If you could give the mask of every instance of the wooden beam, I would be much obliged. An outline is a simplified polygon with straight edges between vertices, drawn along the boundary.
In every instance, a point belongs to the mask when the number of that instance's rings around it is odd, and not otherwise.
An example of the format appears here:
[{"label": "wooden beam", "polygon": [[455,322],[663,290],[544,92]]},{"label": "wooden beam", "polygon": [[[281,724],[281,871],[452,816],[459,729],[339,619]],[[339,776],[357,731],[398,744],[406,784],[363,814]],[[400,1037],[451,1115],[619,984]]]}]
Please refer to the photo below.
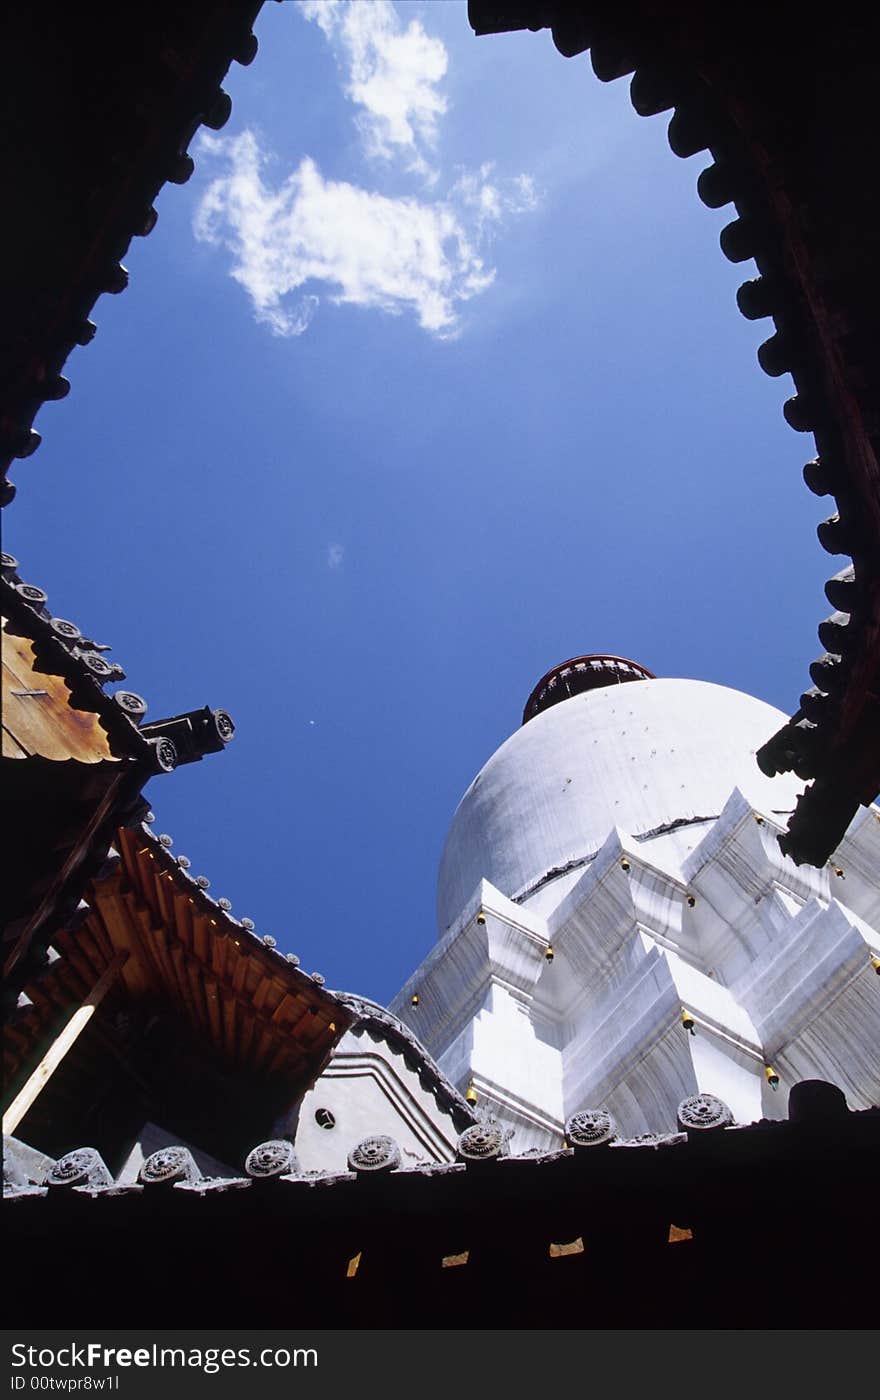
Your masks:
[{"label": "wooden beam", "polygon": [[67,929],[55,931],[53,938],[54,945],[62,955],[61,961],[67,964],[77,975],[82,984],[88,989],[94,982],[96,974],[83,952],[77,947],[75,939]]},{"label": "wooden beam", "polygon": [[[101,911],[90,898],[88,902],[89,908],[85,921],[85,925],[90,934],[95,947],[100,957],[99,967],[103,968],[117,950],[107,928]],[[111,875],[102,875],[96,884],[103,886],[111,881],[115,884],[120,878],[121,866],[121,860]]]},{"label": "wooden beam", "polygon": [[136,893],[120,886],[120,930],[130,930],[130,938],[121,940],[130,947],[136,961],[145,961],[152,971],[156,986],[167,989],[173,997],[173,974],[166,963],[164,945],[154,932],[154,921],[152,913]]},{"label": "wooden beam", "polygon": [[235,1060],[237,1053],[236,1018],[236,1000],[233,994],[227,990],[224,984],[218,982],[218,993],[221,999],[223,1027],[223,1046],[230,1060]]},{"label": "wooden beam", "polygon": [[30,1108],[47,1082],[86,1026],[128,957],[128,953],[123,950],[118,953],[99,978],[81,1005],[73,1014],[48,1051],[3,1115],[2,1126],[4,1135],[11,1135]]}]

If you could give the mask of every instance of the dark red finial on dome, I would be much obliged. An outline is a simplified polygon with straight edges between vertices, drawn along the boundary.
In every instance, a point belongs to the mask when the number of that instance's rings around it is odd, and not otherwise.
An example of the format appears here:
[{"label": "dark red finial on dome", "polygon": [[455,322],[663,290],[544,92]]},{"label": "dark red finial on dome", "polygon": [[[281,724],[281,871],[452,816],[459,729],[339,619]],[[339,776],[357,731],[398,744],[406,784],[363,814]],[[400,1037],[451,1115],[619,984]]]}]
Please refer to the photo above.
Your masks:
[{"label": "dark red finial on dome", "polygon": [[538,683],[530,695],[523,712],[523,724],[553,705],[587,691],[622,683],[656,678],[653,673],[632,660],[604,654],[591,654],[570,659],[552,668]]}]

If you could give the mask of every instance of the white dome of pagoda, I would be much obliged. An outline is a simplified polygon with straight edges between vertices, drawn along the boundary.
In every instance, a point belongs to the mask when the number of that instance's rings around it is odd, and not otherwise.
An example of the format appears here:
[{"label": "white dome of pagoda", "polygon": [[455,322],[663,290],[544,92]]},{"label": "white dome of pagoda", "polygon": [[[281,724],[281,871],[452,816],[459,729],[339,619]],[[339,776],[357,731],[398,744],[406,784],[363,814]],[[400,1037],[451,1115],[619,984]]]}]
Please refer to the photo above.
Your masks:
[{"label": "white dome of pagoda", "polygon": [[437,911],[440,936],[451,926],[482,878],[522,905],[539,896],[545,910],[568,890],[568,871],[582,872],[614,827],[648,843],[693,825],[695,840],[706,830],[698,824],[717,818],[736,786],[760,812],[789,813],[804,784],[792,774],[767,779],[759,770],[754,754],[788,718],[766,702],[724,686],[690,679],[656,679],[635,664],[615,658],[585,657],[556,668],[540,683],[527,704],[525,723],[491,757],[467,790],[454,815],[442,855],[438,882]]}]

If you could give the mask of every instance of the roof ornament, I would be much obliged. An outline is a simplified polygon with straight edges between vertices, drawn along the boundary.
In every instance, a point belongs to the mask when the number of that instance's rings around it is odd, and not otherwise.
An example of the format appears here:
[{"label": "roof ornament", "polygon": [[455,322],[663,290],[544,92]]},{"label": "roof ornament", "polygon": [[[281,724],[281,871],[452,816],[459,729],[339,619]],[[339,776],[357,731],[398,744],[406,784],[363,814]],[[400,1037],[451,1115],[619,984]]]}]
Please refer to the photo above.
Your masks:
[{"label": "roof ornament", "polygon": [[734,1120],[731,1110],[721,1099],[709,1093],[701,1093],[685,1099],[678,1105],[677,1120],[680,1129],[689,1133],[712,1132],[731,1126]]},{"label": "roof ornament", "polygon": [[171,742],[178,751],[178,761],[183,764],[199,761],[207,754],[222,751],[234,735],[234,724],[227,711],[204,708],[141,725],[140,732],[147,739],[164,738]]},{"label": "roof ornament", "polygon": [[177,750],[171,739],[164,737],[152,738],[148,740],[152,747],[152,767],[156,774],[173,771],[178,764],[179,758]]},{"label": "roof ornament", "polygon": [[201,1173],[191,1153],[186,1147],[175,1145],[160,1149],[147,1158],[140,1168],[139,1181],[145,1185],[169,1185],[181,1183],[193,1183],[201,1180]]},{"label": "roof ornament", "polygon": [[66,1154],[54,1163],[45,1179],[45,1185],[51,1188],[94,1187],[112,1186],[114,1178],[96,1149],[87,1147],[74,1150]]},{"label": "roof ornament", "polygon": [[245,1167],[248,1176],[260,1180],[272,1179],[285,1174],[298,1174],[299,1164],[291,1142],[285,1139],[267,1140],[253,1148],[246,1158]]},{"label": "roof ornament", "polygon": [[31,606],[37,608],[46,605],[48,598],[47,593],[38,587],[25,582],[19,582],[13,585],[18,594]]},{"label": "roof ornament", "polygon": [[147,702],[140,696],[134,692],[125,690],[119,690],[113,694],[113,698],[116,702],[130,718],[137,720],[143,717],[147,712]]},{"label": "roof ornament", "polygon": [[399,1147],[394,1139],[386,1135],[375,1135],[362,1139],[348,1155],[348,1168],[360,1174],[365,1173],[370,1174],[395,1170],[401,1166],[401,1156]]},{"label": "roof ornament", "polygon": [[[80,640],[82,633],[76,624],[68,620],[57,617],[52,617],[49,621],[49,625],[52,631],[63,640],[72,641]],[[128,692],[119,692],[119,694],[125,694]]]},{"label": "roof ornament", "polygon": [[485,1107],[479,1120],[464,1131],[457,1140],[457,1158],[469,1165],[494,1160],[509,1154],[509,1141],[513,1134],[513,1130],[505,1127]]},{"label": "roof ornament", "polygon": [[605,1108],[586,1108],[577,1112],[567,1120],[565,1130],[566,1141],[576,1150],[607,1145],[616,1137],[618,1131],[616,1122],[612,1115]]}]

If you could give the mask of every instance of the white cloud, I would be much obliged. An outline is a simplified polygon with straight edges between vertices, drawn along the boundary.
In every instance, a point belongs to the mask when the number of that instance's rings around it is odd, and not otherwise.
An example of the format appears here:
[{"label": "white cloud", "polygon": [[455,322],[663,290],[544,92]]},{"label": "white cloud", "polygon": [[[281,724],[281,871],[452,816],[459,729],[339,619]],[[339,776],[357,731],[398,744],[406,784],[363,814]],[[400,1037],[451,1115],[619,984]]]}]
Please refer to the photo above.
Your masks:
[{"label": "white cloud", "polygon": [[491,165],[461,177],[445,199],[391,198],[349,183],[327,180],[308,156],[276,189],[265,178],[267,158],[250,130],[233,138],[202,136],[201,151],[220,160],[225,168],[209,184],[196,211],[193,228],[198,239],[226,248],[233,256],[231,274],[251,297],[257,318],[281,336],[298,336],[307,328],[320,301],[316,293],[301,291],[308,284],[323,284],[328,300],[393,313],[413,312],[424,329],[446,339],[457,332],[460,305],[490,287],[495,273],[484,261],[483,250],[490,234],[507,218],[535,206],[534,190],[528,178],[494,181]]},{"label": "white cloud", "polygon": [[388,159],[404,153],[411,169],[433,177],[423,149],[431,150],[436,142],[438,119],[445,113],[448,103],[437,87],[447,72],[448,54],[442,41],[427,34],[419,20],[414,19],[404,28],[391,0],[301,0],[299,7],[304,17],[317,23],[330,42],[346,74],[345,94],[360,109],[358,123],[368,155]]},{"label": "white cloud", "polygon": [[507,216],[533,211],[540,202],[533,178],[526,175],[493,180],[494,165],[487,161],[476,171],[465,172],[451,189],[450,198],[469,211],[480,237],[490,234],[493,226],[501,224]]},{"label": "white cloud", "polygon": [[345,555],[345,547],[341,544],[337,543],[329,544],[327,555],[327,567],[332,570],[338,569],[342,565]]},{"label": "white cloud", "polygon": [[299,0],[299,11],[325,33],[343,69],[346,95],[358,108],[358,123],[370,156],[402,159],[408,171],[428,178],[431,198],[383,194],[354,183],[325,178],[313,159],[306,157],[279,183],[268,180],[269,157],[249,129],[234,138],[201,134],[200,150],[223,165],[202,196],[194,218],[195,237],[232,253],[231,274],[250,296],[257,318],[279,336],[296,337],[307,329],[320,305],[319,291],[329,302],[415,315],[422,329],[446,339],[458,334],[461,305],[490,287],[496,272],[486,261],[486,247],[505,222],[534,208],[538,199],[530,176],[500,179],[489,162],[474,171],[462,171],[444,198],[434,196],[440,174],[424,158],[436,145],[438,122],[447,104],[438,87],[448,67],[446,48],[414,19],[404,26],[390,0]]}]

